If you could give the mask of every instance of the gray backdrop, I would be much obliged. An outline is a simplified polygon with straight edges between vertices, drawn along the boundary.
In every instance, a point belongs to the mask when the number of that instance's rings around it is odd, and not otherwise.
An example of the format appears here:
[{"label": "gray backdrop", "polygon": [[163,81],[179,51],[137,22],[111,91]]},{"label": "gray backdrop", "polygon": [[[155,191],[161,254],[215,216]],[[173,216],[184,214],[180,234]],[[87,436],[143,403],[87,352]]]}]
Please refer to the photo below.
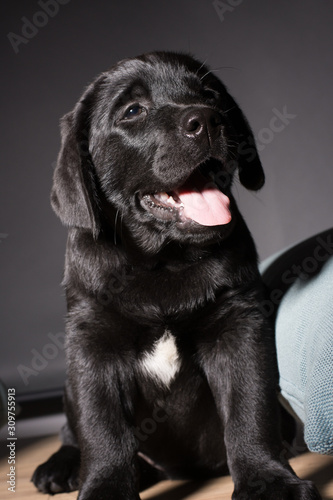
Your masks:
[{"label": "gray backdrop", "polygon": [[225,82],[246,113],[255,133],[267,176],[267,183],[261,192],[253,195],[236,184],[235,194],[256,241],[262,258],[332,225],[333,198],[332,194],[333,174],[331,158],[332,142],[333,2],[319,0],[230,0],[215,2],[204,0],[133,1],[71,0],[16,0],[3,3],[1,19],[2,49],[2,112],[0,248],[1,276],[1,343],[0,356],[1,378],[20,393],[59,387],[63,380],[63,336],[64,296],[59,284],[62,277],[66,232],[50,209],[49,201],[52,173],[59,146],[58,119],[73,106],[85,85],[101,72],[121,58],[156,49],[189,51],[207,62]]}]

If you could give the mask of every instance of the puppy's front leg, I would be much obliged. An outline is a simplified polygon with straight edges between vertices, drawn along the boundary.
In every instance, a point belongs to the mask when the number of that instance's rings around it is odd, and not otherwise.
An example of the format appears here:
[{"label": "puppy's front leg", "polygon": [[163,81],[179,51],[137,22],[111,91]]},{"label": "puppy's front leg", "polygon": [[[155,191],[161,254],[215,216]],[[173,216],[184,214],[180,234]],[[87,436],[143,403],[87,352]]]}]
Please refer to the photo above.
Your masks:
[{"label": "puppy's front leg", "polygon": [[134,436],[131,430],[131,398],[134,392],[131,373],[133,368],[125,364],[120,357],[103,343],[103,331],[95,329],[93,336],[86,332],[79,332],[69,335],[68,349],[69,369],[69,381],[73,398],[71,406],[73,412],[81,455],[79,500],[138,500],[136,457],[136,444]]},{"label": "puppy's front leg", "polygon": [[313,484],[309,481],[302,481],[294,473],[288,464],[284,463],[279,431],[279,413],[276,393],[278,382],[273,335],[253,303],[246,310],[236,310],[232,316],[229,311],[225,329],[221,329],[215,339],[201,344],[199,348],[202,365],[213,394],[219,414],[224,426],[224,438],[227,451],[228,464],[235,486],[233,500],[287,500],[291,499],[308,500],[319,500],[320,496]]}]

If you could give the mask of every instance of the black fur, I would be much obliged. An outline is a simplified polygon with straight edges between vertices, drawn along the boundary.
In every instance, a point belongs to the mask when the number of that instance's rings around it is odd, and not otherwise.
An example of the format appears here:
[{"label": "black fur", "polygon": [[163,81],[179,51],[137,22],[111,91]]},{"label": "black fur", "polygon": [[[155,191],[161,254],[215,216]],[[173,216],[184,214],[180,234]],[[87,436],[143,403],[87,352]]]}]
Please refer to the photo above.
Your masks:
[{"label": "black fur", "polygon": [[[68,301],[67,338],[68,381],[65,400],[68,423],[63,430],[63,447],[36,471],[32,479],[39,490],[51,493],[79,488],[79,500],[138,499],[140,490],[163,478],[208,478],[230,472],[235,484],[234,499],[320,499],[312,483],[299,480],[283,460],[276,393],[278,384],[273,333],[259,306],[262,296],[262,286],[257,267],[257,255],[251,236],[231,194],[234,171],[238,170],[240,182],[249,189],[258,189],[264,184],[264,175],[249,126],[241,111],[224,86],[203,64],[186,55],[170,53],[152,53],[121,62],[97,78],[88,88],[77,105],[62,121],[62,144],[52,190],[52,206],[69,230],[64,282]],[[180,221],[172,210],[164,210],[145,202],[145,195],[176,190],[198,169],[229,197],[232,220],[224,225],[205,226],[189,220]],[[173,335],[180,358],[180,369],[168,387],[143,371],[140,362],[167,330]]]}]

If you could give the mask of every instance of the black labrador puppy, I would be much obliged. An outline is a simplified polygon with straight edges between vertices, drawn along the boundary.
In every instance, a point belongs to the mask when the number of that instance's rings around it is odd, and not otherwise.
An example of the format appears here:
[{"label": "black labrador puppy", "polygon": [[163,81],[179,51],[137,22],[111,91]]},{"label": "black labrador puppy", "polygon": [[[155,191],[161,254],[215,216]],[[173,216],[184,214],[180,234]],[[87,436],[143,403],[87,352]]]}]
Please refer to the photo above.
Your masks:
[{"label": "black labrador puppy", "polygon": [[76,106],[62,121],[62,145],[54,177],[52,207],[69,230],[64,281],[68,303],[67,336],[68,383],[66,388],[65,405],[68,422],[62,432],[63,444],[59,451],[36,470],[33,480],[38,489],[50,494],[79,488],[79,500],[139,500],[139,491],[162,478],[211,478],[230,471],[235,485],[233,499],[320,499],[312,483],[299,480],[284,460],[279,433],[279,414],[276,395],[278,384],[273,332],[260,307],[263,295],[254,243],[231,193],[233,174],[237,168],[240,181],[247,189],[256,190],[264,184],[264,175],[250,128],[241,111],[220,80],[204,65],[187,55],[157,52],[122,61],[100,76],[89,86]]}]

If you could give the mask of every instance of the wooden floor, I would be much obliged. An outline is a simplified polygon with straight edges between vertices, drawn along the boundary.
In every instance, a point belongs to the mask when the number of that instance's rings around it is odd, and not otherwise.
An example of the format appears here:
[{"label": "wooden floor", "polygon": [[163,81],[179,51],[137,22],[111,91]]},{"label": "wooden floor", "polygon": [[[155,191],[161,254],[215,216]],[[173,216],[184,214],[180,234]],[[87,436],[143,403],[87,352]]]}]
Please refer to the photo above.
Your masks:
[{"label": "wooden floor", "polygon": [[[0,496],[1,500],[13,499],[18,500],[43,500],[51,497],[37,492],[30,480],[32,474],[36,466],[47,459],[50,454],[58,448],[59,444],[57,436],[38,441],[17,453],[16,490],[15,494],[7,491],[7,473],[9,472],[8,459],[0,461]],[[233,488],[231,477],[226,477],[204,483],[194,483],[178,481],[165,481],[146,491],[141,494],[142,500],[230,500]],[[333,457],[322,456],[308,453],[292,460],[291,462],[296,472],[301,477],[313,480],[322,494],[324,500],[333,500]],[[53,497],[56,500],[75,500],[78,494],[74,492],[70,494],[63,494]]]}]

